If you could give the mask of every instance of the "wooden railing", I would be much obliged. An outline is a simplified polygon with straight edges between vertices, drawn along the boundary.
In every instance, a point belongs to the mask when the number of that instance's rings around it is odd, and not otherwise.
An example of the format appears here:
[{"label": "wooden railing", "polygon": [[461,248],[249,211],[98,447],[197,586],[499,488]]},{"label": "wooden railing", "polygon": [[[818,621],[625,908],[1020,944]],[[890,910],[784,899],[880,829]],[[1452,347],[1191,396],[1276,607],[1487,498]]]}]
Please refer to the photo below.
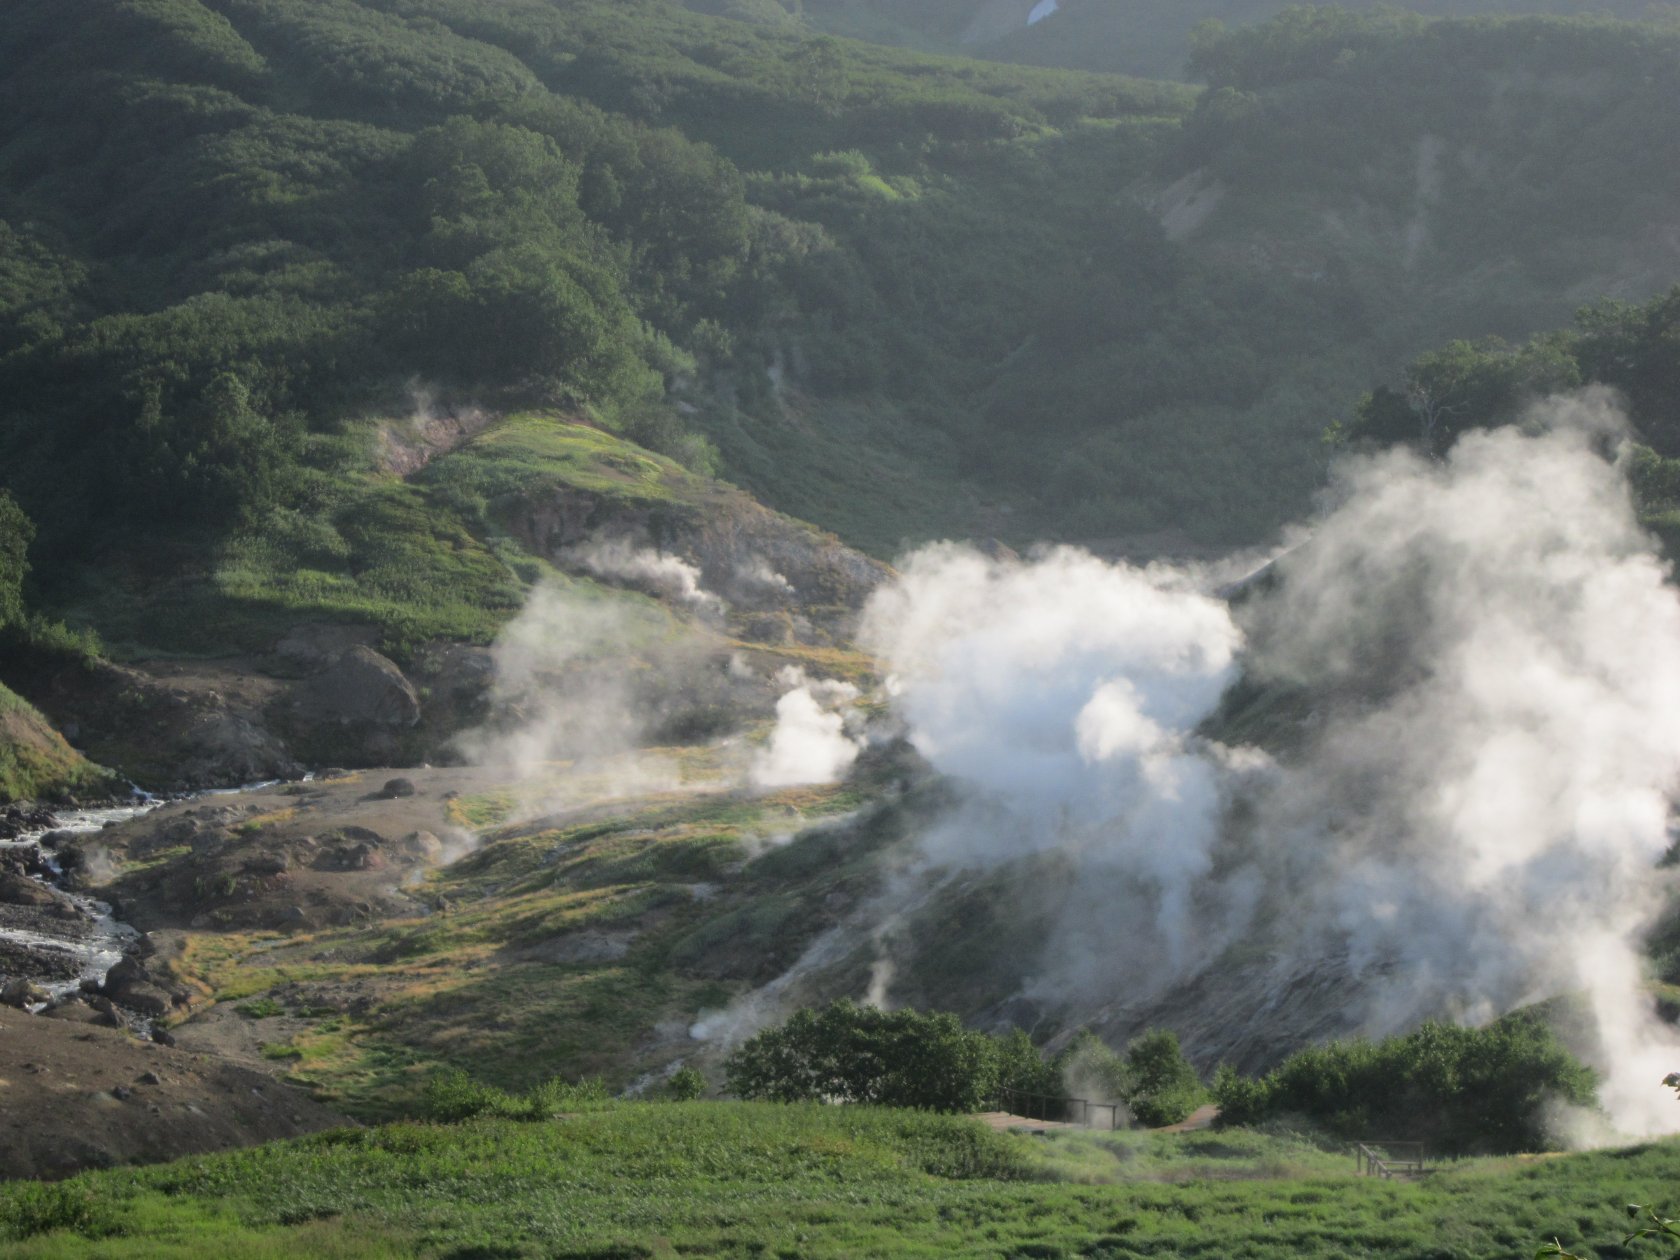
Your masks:
[{"label": "wooden railing", "polygon": [[1026,1119],[1068,1124],[1094,1128],[1105,1127],[1110,1130],[1118,1129],[1121,1104],[1098,1102],[1080,1098],[1044,1094],[1002,1087],[996,1100],[998,1109]]},{"label": "wooden railing", "polygon": [[1427,1174],[1424,1145],[1420,1142],[1398,1141],[1368,1141],[1353,1144],[1359,1174],[1387,1179],[1420,1177]]}]

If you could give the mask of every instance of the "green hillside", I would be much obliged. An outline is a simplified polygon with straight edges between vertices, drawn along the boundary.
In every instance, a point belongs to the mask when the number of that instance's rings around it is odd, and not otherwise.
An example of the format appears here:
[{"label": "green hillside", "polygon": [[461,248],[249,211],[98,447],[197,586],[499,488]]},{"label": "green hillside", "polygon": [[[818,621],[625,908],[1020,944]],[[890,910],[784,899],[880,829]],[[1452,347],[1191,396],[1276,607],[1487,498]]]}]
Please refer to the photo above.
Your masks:
[{"label": "green hillside", "polygon": [[[0,478],[37,522],[35,598],[100,624],[123,619],[108,591],[200,577],[253,536],[333,553],[345,471],[365,468],[372,427],[416,412],[416,387],[442,408],[547,409],[594,420],[882,553],[940,534],[1253,541],[1302,508],[1320,476],[1319,430],[1392,365],[1451,336],[1532,332],[1600,293],[1644,297],[1680,270],[1671,235],[1675,139],[1663,121],[1680,35],[1602,20],[1441,21],[1304,12],[1202,43],[1197,61],[1214,90],[933,57],[691,13],[669,2],[476,5],[463,0],[137,0],[50,10],[12,3],[0,63]],[[493,623],[504,596],[470,597]],[[444,511],[434,528],[483,532]],[[153,647],[189,646],[152,627]]]},{"label": "green hillside", "polygon": [[[955,53],[1011,63],[1127,74],[1166,79],[1187,77],[1193,30],[1204,21],[1240,26],[1263,22],[1290,7],[1289,0],[1061,0],[1047,10],[1036,0],[684,0],[691,9],[785,30],[801,29],[933,52]],[[1592,14],[1637,19],[1674,16],[1677,6],[1667,0],[1503,0],[1343,0],[1337,7],[1352,11],[1391,8],[1430,16],[1459,17],[1500,14]]]},{"label": "green hillside", "polygon": [[80,794],[101,798],[124,786],[118,777],[86,760],[28,703],[0,683],[0,806],[17,800],[62,799]]},{"label": "green hillside", "polygon": [[248,1256],[606,1257],[731,1256],[1251,1257],[1296,1260],[1362,1255],[1505,1257],[1532,1255],[1542,1241],[1612,1243],[1624,1233],[1624,1201],[1660,1202],[1672,1192],[1680,1151],[1671,1143],[1543,1161],[1485,1160],[1449,1165],[1419,1185],[1354,1176],[1350,1158],[1297,1137],[1244,1134],[1073,1134],[1039,1138],[994,1134],[973,1120],[875,1109],[761,1104],[610,1104],[536,1123],[495,1121],[331,1131],[300,1141],[140,1170],[86,1174],[61,1186],[0,1186],[0,1235],[17,1258],[193,1256],[231,1247]]}]

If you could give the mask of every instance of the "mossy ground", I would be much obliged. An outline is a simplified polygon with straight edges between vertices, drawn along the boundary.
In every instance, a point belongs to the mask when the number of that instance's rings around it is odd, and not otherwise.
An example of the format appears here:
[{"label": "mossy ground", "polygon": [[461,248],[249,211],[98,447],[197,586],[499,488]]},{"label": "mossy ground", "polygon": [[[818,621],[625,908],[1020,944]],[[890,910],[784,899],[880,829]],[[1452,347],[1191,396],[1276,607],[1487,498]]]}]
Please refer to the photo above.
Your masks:
[{"label": "mossy ground", "polygon": [[403,1114],[439,1065],[461,1066],[494,1085],[522,1089],[550,1076],[604,1075],[615,1088],[694,1052],[685,1032],[697,1016],[778,975],[835,915],[831,898],[849,901],[879,878],[870,856],[891,834],[859,809],[878,789],[867,782],[756,795],[718,785],[715,750],[667,750],[672,786],[612,800],[610,774],[580,777],[557,767],[553,793],[541,781],[457,798],[449,806],[460,823],[485,829],[483,846],[409,890],[425,914],[301,933],[190,930],[173,969],[202,998],[217,1002],[262,1001],[306,1021],[269,1052],[290,1062],[291,1078],[354,1114],[372,1118]]},{"label": "mossy ground", "polygon": [[[507,418],[405,480],[380,465],[377,422],[352,425],[344,434],[311,438],[314,464],[306,472],[312,502],[307,510],[277,509],[219,541],[183,535],[112,546],[94,575],[65,601],[62,610],[73,623],[97,625],[116,655],[213,654],[264,650],[300,621],[376,626],[383,649],[403,659],[428,640],[487,642],[522,606],[532,584],[559,577],[543,558],[526,552],[501,523],[531,497],[571,490],[598,497],[614,509],[699,505],[733,493],[602,429],[556,414],[521,413]],[[580,589],[595,590],[587,578],[571,578]]]}]

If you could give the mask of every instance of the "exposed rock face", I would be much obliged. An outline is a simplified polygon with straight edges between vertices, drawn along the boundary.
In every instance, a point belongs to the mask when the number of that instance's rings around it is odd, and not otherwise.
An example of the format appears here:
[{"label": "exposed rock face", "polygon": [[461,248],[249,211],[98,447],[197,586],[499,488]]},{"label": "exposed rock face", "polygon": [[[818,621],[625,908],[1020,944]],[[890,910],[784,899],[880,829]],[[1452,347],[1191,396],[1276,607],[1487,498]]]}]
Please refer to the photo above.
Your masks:
[{"label": "exposed rock face", "polygon": [[43,907],[52,905],[58,900],[50,890],[38,882],[23,875],[10,871],[0,871],[0,903],[17,906]]},{"label": "exposed rock face", "polygon": [[338,656],[325,670],[295,685],[279,715],[295,746],[314,760],[331,759],[354,765],[389,764],[402,761],[403,736],[420,721],[421,705],[415,689],[395,663],[364,644],[357,644]]},{"label": "exposed rock face", "polygon": [[496,418],[495,414],[473,407],[436,411],[423,406],[415,415],[402,420],[387,421],[378,429],[379,459],[383,467],[405,478],[417,472],[437,456],[453,449],[488,427]]},{"label": "exposed rock face", "polygon": [[294,627],[274,645],[274,653],[285,665],[307,673],[328,668],[356,646],[370,647],[377,637],[377,632],[373,627],[307,623]]},{"label": "exposed rock face", "polygon": [[[589,548],[618,543],[675,556],[699,568],[702,585],[744,615],[761,614],[752,623],[770,627],[772,635],[827,645],[850,635],[858,611],[872,591],[891,576],[890,568],[811,526],[767,509],[745,494],[725,489],[703,504],[621,505],[586,491],[570,488],[532,500],[508,523],[525,545],[563,568],[577,569],[579,556]],[[762,613],[788,613],[789,621],[765,620]]]},{"label": "exposed rock face", "polygon": [[164,662],[152,667],[120,666],[108,663],[78,664],[17,680],[27,686],[27,697],[64,729],[73,729],[89,755],[155,790],[192,789],[298,776],[303,769],[281,738],[267,727],[262,710],[280,685],[249,670],[217,665]]},{"label": "exposed rock face", "polygon": [[358,645],[343,653],[328,669],[305,682],[293,695],[293,710],[306,722],[333,722],[351,727],[360,724],[396,729],[411,727],[420,719],[420,701],[412,686],[395,663],[364,645]]}]

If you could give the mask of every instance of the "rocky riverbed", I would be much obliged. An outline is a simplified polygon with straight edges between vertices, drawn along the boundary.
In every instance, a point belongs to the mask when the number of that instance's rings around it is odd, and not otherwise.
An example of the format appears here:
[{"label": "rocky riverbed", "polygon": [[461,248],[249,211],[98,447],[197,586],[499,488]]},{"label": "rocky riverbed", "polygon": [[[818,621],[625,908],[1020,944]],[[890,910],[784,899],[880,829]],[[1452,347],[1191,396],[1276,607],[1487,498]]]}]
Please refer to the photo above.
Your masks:
[{"label": "rocky riverbed", "polygon": [[147,948],[139,931],[119,921],[108,904],[76,889],[97,873],[96,852],[85,839],[153,808],[158,802],[138,795],[130,803],[56,813],[44,807],[9,807],[0,817],[0,1004],[47,1016],[144,1031],[158,1011],[155,1003],[125,1001],[124,978],[141,970],[137,962],[123,969],[124,959],[142,956]]}]

